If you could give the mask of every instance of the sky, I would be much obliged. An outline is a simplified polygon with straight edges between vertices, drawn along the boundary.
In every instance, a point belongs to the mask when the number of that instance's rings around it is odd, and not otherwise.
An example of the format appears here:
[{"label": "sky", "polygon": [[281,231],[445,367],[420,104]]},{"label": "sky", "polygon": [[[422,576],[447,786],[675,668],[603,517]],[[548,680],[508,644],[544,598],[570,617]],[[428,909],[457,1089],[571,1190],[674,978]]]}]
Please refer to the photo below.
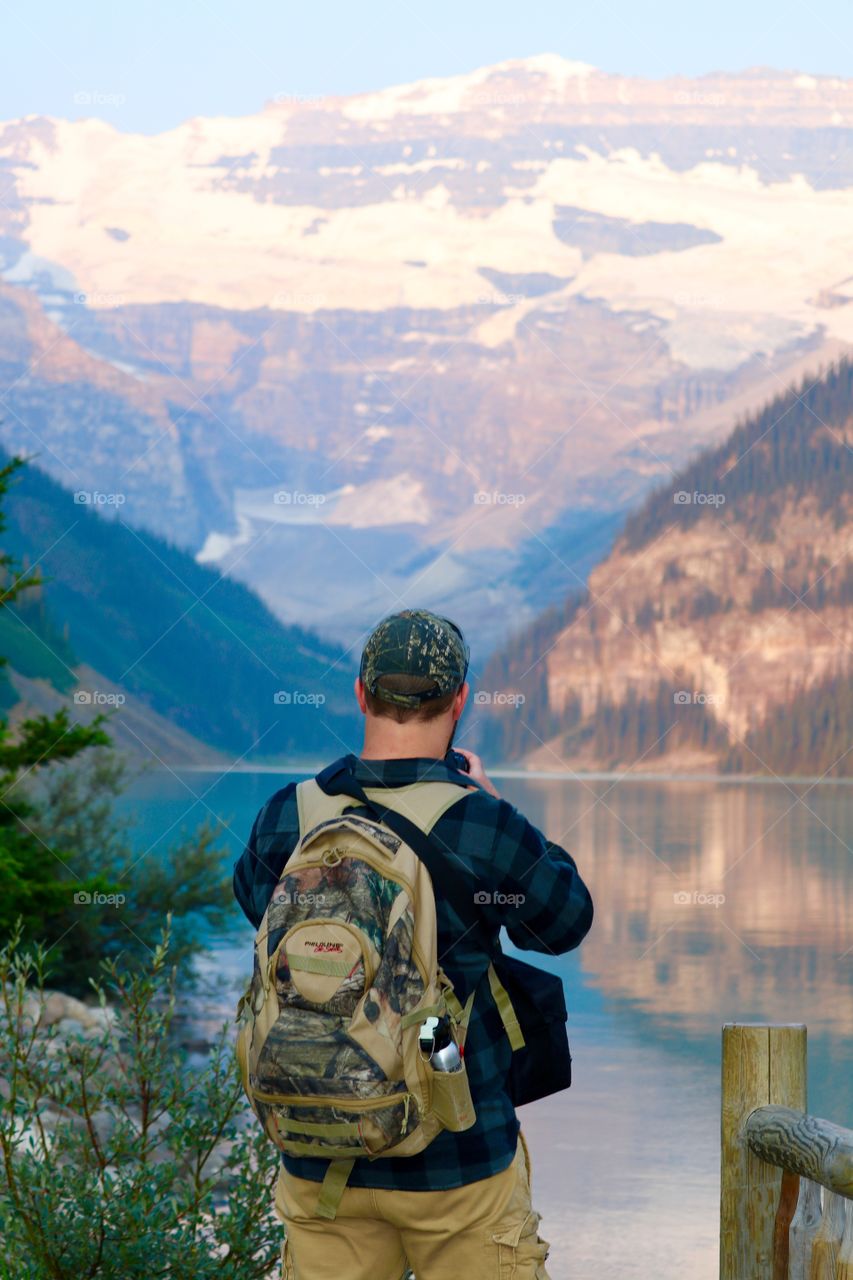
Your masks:
[{"label": "sky", "polygon": [[584,0],[431,0],[429,6],[409,0],[242,0],[85,0],[73,5],[66,0],[0,0],[3,39],[0,54],[0,120],[38,113],[69,118],[99,115],[124,131],[154,133],[176,126],[193,115],[248,115],[278,95],[313,97],[361,92],[428,77],[458,74],[492,63],[551,51],[617,73],[657,77],[766,66],[853,78],[853,3],[849,0],[665,0]]}]

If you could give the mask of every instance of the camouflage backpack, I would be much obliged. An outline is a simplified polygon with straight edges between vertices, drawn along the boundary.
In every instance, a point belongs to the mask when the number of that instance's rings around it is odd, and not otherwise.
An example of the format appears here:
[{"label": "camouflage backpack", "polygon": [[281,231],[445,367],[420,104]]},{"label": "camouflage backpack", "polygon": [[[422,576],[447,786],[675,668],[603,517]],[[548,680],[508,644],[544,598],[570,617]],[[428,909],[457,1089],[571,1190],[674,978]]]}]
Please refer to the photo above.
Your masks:
[{"label": "camouflage backpack", "polygon": [[[438,962],[435,900],[428,870],[407,843],[381,823],[344,809],[354,804],[350,796],[327,796],[313,779],[297,786],[301,838],[283,871],[256,935],[253,978],[238,1007],[238,1054],[245,1091],[268,1136],[284,1154],[330,1159],[317,1207],[320,1215],[332,1219],[356,1157],[407,1156],[421,1152],[443,1128],[459,1132],[473,1125],[475,1116],[465,1067],[453,1072],[435,1071],[419,1046],[419,1028],[428,1016],[448,1014],[453,1038],[462,1050],[473,997],[462,1007]],[[427,782],[382,791],[382,802],[426,831],[466,791],[453,783]]]}]

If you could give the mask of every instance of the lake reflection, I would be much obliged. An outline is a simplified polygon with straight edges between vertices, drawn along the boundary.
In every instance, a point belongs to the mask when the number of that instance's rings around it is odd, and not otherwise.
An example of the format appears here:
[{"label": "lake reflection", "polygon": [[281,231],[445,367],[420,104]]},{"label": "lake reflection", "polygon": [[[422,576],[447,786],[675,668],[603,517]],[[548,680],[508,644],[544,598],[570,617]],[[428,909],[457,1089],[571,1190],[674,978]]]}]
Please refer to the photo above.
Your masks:
[{"label": "lake reflection", "polygon": [[[578,952],[542,961],[567,981],[575,1080],[571,1091],[524,1109],[521,1118],[533,1152],[535,1201],[543,1216],[543,1234],[552,1242],[551,1280],[596,1280],[600,1277],[709,1280],[717,1274],[720,1030],[725,1021],[805,1022],[809,1029],[809,1108],[837,1122],[853,1126],[853,1083],[848,1054],[853,1026],[853,878],[851,874],[853,788],[838,785],[717,783],[693,781],[563,781],[508,778],[497,782],[503,794],[574,855],[597,903],[594,930]],[[144,849],[173,823],[189,826],[214,812],[227,823],[228,861],[234,860],[260,803],[284,782],[285,775],[230,775],[223,779],[187,772],[180,780],[159,775],[137,786],[130,803],[140,820],[139,843]],[[251,931],[244,923],[219,943],[202,968],[216,976],[217,1008],[227,1010],[250,962]]]},{"label": "lake reflection", "polygon": [[537,813],[551,837],[560,835],[583,869],[596,901],[596,924],[582,950],[582,970],[610,998],[624,1000],[661,1027],[700,1037],[727,1020],[805,1021],[812,1031],[845,1038],[853,1034],[853,999],[850,980],[853,961],[853,879],[851,875],[851,795],[848,787],[792,785],[595,783],[565,785],[543,782],[508,787],[514,801]]},{"label": "lake reflection", "polygon": [[[764,784],[511,781],[504,792],[573,853],[594,894],[597,919],[568,978],[575,1059],[575,1085],[569,1093],[534,1106],[522,1117],[539,1167],[537,1196],[554,1249],[553,1280],[604,1276],[708,1278],[717,1276],[720,1030],[725,1021],[805,1022],[809,1029],[809,1107],[840,1123],[853,1124],[853,1081],[848,1054],[853,1018],[853,882],[849,848],[853,824],[853,795],[848,787]],[[591,990],[603,998],[596,1009],[585,1003]]]}]

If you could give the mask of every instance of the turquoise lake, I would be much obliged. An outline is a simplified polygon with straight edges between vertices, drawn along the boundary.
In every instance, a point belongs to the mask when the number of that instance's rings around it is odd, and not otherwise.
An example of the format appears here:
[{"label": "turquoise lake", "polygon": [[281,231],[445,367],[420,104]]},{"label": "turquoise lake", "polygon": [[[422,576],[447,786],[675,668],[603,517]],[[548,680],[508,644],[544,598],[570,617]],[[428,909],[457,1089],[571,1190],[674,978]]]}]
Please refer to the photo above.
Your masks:
[{"label": "turquoise lake", "polygon": [[[674,780],[544,779],[495,776],[496,784],[535,824],[572,853],[594,896],[597,918],[582,948],[562,958],[541,957],[541,964],[564,977],[570,1014],[574,1082],[572,1090],[524,1109],[520,1116],[534,1159],[534,1200],[543,1217],[542,1233],[551,1243],[551,1280],[597,1280],[601,1277],[710,1280],[717,1275],[720,1038],[723,1022],[804,1022],[809,1032],[809,1111],[853,1127],[853,1073],[849,1067],[853,1027],[853,789],[845,785]],[[139,779],[122,803],[134,820],[138,852],[154,859],[179,834],[210,818],[220,822],[224,863],[236,861],[259,806],[294,774],[158,772]],[[199,967],[210,980],[209,1017],[226,1018],[251,970],[252,931],[235,904],[234,929],[214,940]]]}]

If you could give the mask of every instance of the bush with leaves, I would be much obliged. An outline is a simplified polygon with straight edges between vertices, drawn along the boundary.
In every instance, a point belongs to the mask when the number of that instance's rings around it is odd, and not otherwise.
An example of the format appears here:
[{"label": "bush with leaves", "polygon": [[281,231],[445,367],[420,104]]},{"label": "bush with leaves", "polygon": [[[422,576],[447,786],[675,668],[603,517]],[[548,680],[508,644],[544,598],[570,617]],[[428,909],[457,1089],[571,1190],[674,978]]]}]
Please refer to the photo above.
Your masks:
[{"label": "bush with leaves", "polygon": [[104,962],[102,982],[92,984],[101,1008],[88,1030],[69,1031],[67,1022],[48,1023],[45,988],[46,964],[44,949],[23,947],[19,929],[0,954],[0,1205],[0,1235],[6,1272],[17,1280],[209,1280],[262,1280],[277,1275],[282,1228],[270,1209],[278,1153],[258,1127],[244,1100],[228,1028],[224,1026],[202,1071],[181,1050],[175,1036],[175,967],[170,964],[168,924],[145,970],[119,960]]}]

